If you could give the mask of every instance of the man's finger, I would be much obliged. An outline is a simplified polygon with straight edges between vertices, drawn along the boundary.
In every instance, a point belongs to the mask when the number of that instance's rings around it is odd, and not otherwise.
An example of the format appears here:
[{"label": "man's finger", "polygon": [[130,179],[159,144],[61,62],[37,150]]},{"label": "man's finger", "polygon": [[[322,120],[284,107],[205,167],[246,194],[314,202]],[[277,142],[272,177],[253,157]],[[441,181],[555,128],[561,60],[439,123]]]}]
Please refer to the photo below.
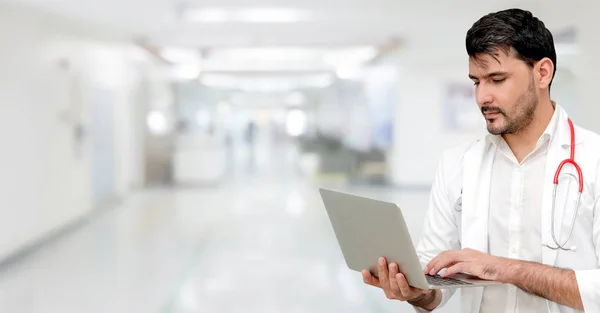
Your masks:
[{"label": "man's finger", "polygon": [[445,277],[446,277],[454,274],[463,272],[467,270],[467,263],[465,262],[459,262],[447,268],[443,274],[440,276]]},{"label": "man's finger", "polygon": [[394,263],[390,263],[388,269],[389,267],[389,279],[391,290],[396,293],[400,291],[398,287],[398,285],[396,277],[399,272],[399,270],[398,265]]},{"label": "man's finger", "polygon": [[442,269],[446,269],[456,264],[461,262],[461,261],[454,259],[444,259],[446,260],[441,260],[434,265],[428,274],[433,276],[438,274]]},{"label": "man's finger", "polygon": [[424,269],[424,274],[429,274],[435,264],[439,262],[439,260],[445,258],[446,256],[450,251],[446,251],[442,252],[436,256],[431,260],[429,262]]},{"label": "man's finger", "polygon": [[379,279],[378,278],[373,276],[368,270],[365,270],[361,271],[363,278],[364,283],[365,283],[372,286],[379,287],[380,287]]},{"label": "man's finger", "polygon": [[426,273],[430,275],[436,275],[442,269],[446,268],[455,264],[463,260],[460,252],[456,251],[445,253],[442,255],[441,253],[439,257],[434,258],[428,265],[428,270]]},{"label": "man's finger", "polygon": [[412,296],[411,291],[411,289],[404,275],[400,273],[396,275],[396,279],[400,292],[405,299],[407,299],[411,297]]},{"label": "man's finger", "polygon": [[388,269],[387,262],[385,258],[381,257],[379,260],[378,267],[378,274],[380,285],[383,288],[388,288],[389,286],[389,274]]}]

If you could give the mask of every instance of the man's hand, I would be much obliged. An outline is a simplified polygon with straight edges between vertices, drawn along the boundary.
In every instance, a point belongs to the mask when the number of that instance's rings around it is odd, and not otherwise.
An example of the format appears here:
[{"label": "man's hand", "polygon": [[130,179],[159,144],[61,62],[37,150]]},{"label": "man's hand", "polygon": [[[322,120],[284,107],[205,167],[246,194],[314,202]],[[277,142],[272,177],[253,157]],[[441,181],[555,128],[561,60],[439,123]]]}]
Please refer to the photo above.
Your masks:
[{"label": "man's hand", "polygon": [[537,263],[496,257],[477,251],[469,249],[442,252],[429,263],[424,270],[426,274],[434,275],[445,268],[444,277],[457,273],[466,273],[487,280],[496,281],[513,285],[526,292],[581,311],[584,309],[577,282],[575,272],[569,269],[560,269]]},{"label": "man's hand", "polygon": [[438,293],[433,290],[423,290],[409,286],[405,276],[400,272],[397,264],[393,263],[387,264],[386,258],[380,258],[378,265],[378,277],[374,277],[368,270],[362,270],[363,280],[365,284],[381,288],[388,299],[394,299],[402,301],[407,301],[411,304],[417,306],[430,310],[434,309],[439,304]]},{"label": "man's hand", "polygon": [[493,281],[506,282],[506,278],[503,274],[508,266],[513,265],[513,260],[497,257],[478,251],[470,249],[465,249],[461,250],[453,250],[443,252],[430,261],[424,270],[424,274],[434,275],[438,274],[442,269],[447,269],[441,276],[445,277],[457,273],[463,273],[478,277],[481,279]]}]

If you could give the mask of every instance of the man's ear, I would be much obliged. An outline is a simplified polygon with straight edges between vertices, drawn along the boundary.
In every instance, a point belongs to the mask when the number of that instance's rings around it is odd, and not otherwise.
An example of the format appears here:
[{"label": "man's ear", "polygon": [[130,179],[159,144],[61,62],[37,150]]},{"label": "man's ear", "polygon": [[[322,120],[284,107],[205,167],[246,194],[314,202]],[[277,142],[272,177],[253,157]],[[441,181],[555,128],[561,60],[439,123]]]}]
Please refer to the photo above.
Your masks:
[{"label": "man's ear", "polygon": [[554,73],[554,69],[555,67],[552,61],[548,58],[543,58],[542,60],[538,61],[534,67],[536,79],[538,80],[539,87],[543,89],[549,88],[549,86],[552,81]]}]

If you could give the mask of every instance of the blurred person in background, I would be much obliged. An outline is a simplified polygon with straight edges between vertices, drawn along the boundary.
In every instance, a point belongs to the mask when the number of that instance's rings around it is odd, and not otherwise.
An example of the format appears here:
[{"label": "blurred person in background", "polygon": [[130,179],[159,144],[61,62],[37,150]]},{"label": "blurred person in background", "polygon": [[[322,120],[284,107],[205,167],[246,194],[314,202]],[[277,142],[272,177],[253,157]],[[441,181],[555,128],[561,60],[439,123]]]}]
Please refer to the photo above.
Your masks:
[{"label": "blurred person in background", "polygon": [[253,172],[255,165],[255,146],[258,128],[257,124],[254,120],[250,120],[246,126],[244,132],[244,139],[246,143],[247,149],[247,168],[248,172]]},{"label": "blurred person in background", "polygon": [[[485,137],[449,150],[442,155],[433,184],[423,235],[417,249],[426,274],[447,276],[460,272],[503,283],[497,286],[461,289],[463,312],[575,312],[579,311],[600,312],[600,203],[600,136],[573,124],[564,109],[550,99],[550,89],[556,70],[556,54],[552,35],[543,22],[526,10],[510,9],[486,15],[471,26],[466,35],[466,48],[469,58],[469,75],[476,87],[476,101],[485,119],[489,133]],[[377,277],[364,270],[362,274],[365,283],[382,289],[388,298],[406,301],[414,306],[417,311],[429,311],[444,306],[455,290],[420,290],[409,286],[398,266],[381,257]]]}]

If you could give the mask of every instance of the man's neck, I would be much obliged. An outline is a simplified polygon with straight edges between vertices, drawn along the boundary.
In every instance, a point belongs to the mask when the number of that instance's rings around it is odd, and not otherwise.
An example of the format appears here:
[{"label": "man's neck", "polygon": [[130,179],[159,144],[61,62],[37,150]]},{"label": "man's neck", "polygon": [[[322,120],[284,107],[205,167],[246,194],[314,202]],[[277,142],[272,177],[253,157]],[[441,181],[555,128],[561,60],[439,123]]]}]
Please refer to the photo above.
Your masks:
[{"label": "man's neck", "polygon": [[521,163],[526,156],[534,150],[540,137],[548,126],[554,113],[554,104],[549,100],[538,103],[538,109],[535,114],[534,118],[530,125],[516,134],[508,134],[502,136],[513,152],[519,163]]}]

